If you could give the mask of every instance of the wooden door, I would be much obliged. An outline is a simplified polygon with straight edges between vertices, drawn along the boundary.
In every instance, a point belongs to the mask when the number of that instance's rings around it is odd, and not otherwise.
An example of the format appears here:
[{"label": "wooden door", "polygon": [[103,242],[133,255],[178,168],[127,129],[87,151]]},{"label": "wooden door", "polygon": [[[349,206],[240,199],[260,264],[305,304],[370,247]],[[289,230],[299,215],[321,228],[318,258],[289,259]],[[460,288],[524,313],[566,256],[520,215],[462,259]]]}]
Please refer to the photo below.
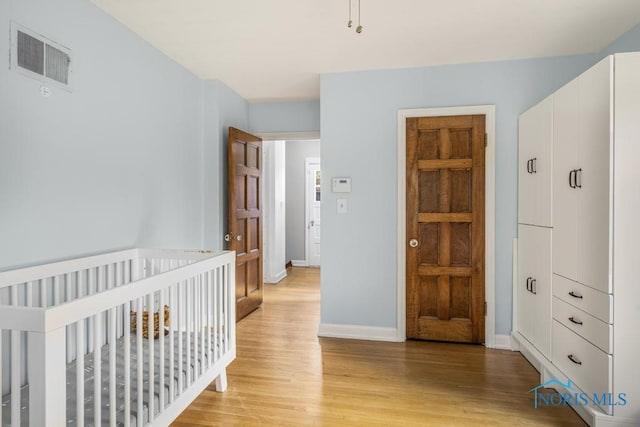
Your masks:
[{"label": "wooden door", "polygon": [[260,306],[263,300],[262,222],[261,170],[262,166],[262,139],[237,129],[230,127],[228,138],[228,233],[225,237],[228,249],[236,251],[236,317],[238,321]]},{"label": "wooden door", "polygon": [[485,242],[484,238],[485,186],[485,115],[462,116],[407,118],[407,338],[474,343],[484,343]]}]

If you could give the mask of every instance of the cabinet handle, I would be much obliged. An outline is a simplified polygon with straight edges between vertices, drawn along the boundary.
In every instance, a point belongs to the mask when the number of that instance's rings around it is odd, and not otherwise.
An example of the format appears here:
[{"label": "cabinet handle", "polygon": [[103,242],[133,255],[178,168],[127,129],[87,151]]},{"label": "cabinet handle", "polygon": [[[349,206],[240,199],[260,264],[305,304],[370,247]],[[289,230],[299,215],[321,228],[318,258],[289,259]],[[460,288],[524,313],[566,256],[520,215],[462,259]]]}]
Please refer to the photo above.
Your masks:
[{"label": "cabinet handle", "polygon": [[576,188],[575,179],[576,174],[576,170],[574,169],[575,170],[571,170],[569,174],[569,186],[572,188]]},{"label": "cabinet handle", "polygon": [[527,171],[530,175],[532,172],[531,159],[527,160]]},{"label": "cabinet handle", "polygon": [[582,362],[573,356],[573,354],[570,354],[567,356],[569,360],[578,365],[582,365]]},{"label": "cabinet handle", "polygon": [[569,317],[568,320],[577,325],[583,325],[583,322],[578,320],[577,320],[572,316],[573,317]]},{"label": "cabinet handle", "polygon": [[531,158],[532,166],[532,173],[537,173],[537,158],[533,158],[532,160]]},{"label": "cabinet handle", "polygon": [[536,284],[537,280],[536,279],[532,279],[531,282],[531,291],[534,295],[537,294],[536,288]]},{"label": "cabinet handle", "polygon": [[583,299],[583,296],[574,292],[575,291],[570,291],[568,294],[573,297],[579,299]]},{"label": "cabinet handle", "polygon": [[[578,188],[582,188],[581,181],[582,169],[580,168],[581,169],[577,169],[575,175],[575,187]],[[580,180],[578,180],[578,172],[580,175]]]},{"label": "cabinet handle", "polygon": [[531,286],[530,282],[532,278],[531,277],[527,277],[526,282],[526,287],[527,291],[531,292]]}]

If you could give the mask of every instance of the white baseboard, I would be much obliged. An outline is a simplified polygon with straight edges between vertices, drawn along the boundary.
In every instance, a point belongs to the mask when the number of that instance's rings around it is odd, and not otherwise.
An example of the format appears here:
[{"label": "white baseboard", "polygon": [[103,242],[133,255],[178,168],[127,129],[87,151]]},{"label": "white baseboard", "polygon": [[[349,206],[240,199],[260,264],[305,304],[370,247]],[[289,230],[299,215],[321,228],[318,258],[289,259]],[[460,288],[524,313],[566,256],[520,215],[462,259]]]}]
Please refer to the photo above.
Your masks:
[{"label": "white baseboard", "polygon": [[285,268],[282,271],[273,276],[268,276],[264,278],[264,282],[270,284],[276,284],[287,276],[287,272]]},{"label": "white baseboard", "polygon": [[350,339],[368,340],[375,341],[384,341],[399,342],[397,328],[385,327],[377,327],[353,325],[335,324],[324,324],[324,323],[319,326],[318,336],[323,337],[328,337]]},{"label": "white baseboard", "polygon": [[511,340],[511,336],[510,335],[506,335],[496,334],[495,336],[493,348],[497,349],[512,350]]},{"label": "white baseboard", "polygon": [[291,260],[292,266],[295,267],[308,267],[308,262],[305,260]]}]

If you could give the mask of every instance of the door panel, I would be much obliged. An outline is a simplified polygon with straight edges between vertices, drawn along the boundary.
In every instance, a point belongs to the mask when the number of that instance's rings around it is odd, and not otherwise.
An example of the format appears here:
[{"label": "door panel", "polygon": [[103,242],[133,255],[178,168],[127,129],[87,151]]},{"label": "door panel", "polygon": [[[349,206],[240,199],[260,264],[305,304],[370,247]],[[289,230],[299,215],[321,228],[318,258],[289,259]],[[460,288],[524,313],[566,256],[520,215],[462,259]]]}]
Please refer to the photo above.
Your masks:
[{"label": "door panel", "polygon": [[552,205],[551,201],[552,169],[553,109],[553,97],[550,96],[520,116],[519,125],[519,192],[518,223],[552,227]]},{"label": "door panel", "polygon": [[449,116],[441,117],[407,118],[407,338],[477,343],[484,342],[484,160],[485,116]]},{"label": "door panel", "polygon": [[569,186],[569,175],[571,171],[578,168],[578,137],[579,127],[578,104],[578,82],[574,80],[559,90],[554,95],[554,130],[553,161],[554,165],[553,176],[553,272],[565,277],[577,280],[577,238],[578,228],[576,220],[577,216],[578,190]]},{"label": "door panel", "polygon": [[580,167],[578,197],[578,230],[577,235],[578,281],[603,292],[611,292],[608,274],[610,270],[609,212],[610,204],[609,198],[610,192],[609,184],[610,148],[611,129],[610,114],[612,57],[599,63],[578,78],[580,95],[580,128],[579,161]]},{"label": "door panel", "polygon": [[229,232],[225,238],[228,249],[236,251],[236,316],[238,320],[243,318],[252,311],[259,307],[263,299],[262,224],[262,205],[260,187],[262,161],[261,156],[261,139],[240,130],[230,127],[228,143],[228,222]]},{"label": "door panel", "polygon": [[307,194],[306,199],[307,205],[306,207],[308,219],[306,242],[307,240],[308,265],[315,267],[320,266],[321,260],[321,173],[320,163],[307,163],[307,177],[306,190]]}]

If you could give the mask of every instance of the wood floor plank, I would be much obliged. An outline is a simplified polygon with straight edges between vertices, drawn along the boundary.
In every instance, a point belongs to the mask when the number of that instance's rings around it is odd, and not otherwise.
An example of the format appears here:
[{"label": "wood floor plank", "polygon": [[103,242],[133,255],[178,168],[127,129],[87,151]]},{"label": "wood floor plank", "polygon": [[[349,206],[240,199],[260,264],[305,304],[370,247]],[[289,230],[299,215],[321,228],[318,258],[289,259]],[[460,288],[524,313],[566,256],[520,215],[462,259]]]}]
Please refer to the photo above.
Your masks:
[{"label": "wood floor plank", "polygon": [[551,407],[533,408],[533,398],[528,391],[539,384],[539,374],[519,353],[501,350],[488,350],[483,346],[412,341],[397,343],[318,338],[317,333],[320,317],[319,269],[293,268],[288,277],[276,285],[265,285],[264,304],[237,325],[237,358],[228,369],[228,390],[223,393],[216,393],[212,383],[172,425],[179,427],[194,426],[513,426],[585,426],[584,422],[569,407]]}]

